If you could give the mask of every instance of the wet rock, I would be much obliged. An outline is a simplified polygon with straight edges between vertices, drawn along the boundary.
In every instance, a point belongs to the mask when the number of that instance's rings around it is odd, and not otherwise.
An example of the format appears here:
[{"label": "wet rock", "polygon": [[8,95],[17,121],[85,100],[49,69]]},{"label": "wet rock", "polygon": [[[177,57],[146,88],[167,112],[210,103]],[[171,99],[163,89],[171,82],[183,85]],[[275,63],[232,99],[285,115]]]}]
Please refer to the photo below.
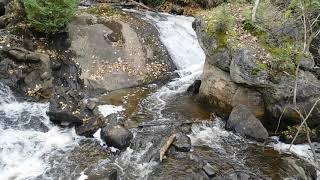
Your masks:
[{"label": "wet rock", "polygon": [[214,180],[247,180],[260,179],[258,180],[262,179],[266,179],[258,176],[252,175],[250,175],[245,172],[240,172],[242,171],[235,172],[231,170],[231,172],[229,172],[229,173],[225,175],[212,178]]},{"label": "wet rock", "polygon": [[212,178],[216,175],[217,171],[217,169],[208,163],[204,165],[202,169],[203,169],[203,170],[208,176],[208,177]]},{"label": "wet rock", "polygon": [[182,133],[177,133],[176,136],[176,140],[173,144],[173,145],[177,151],[184,152],[189,152],[191,148],[191,139],[186,135]]},{"label": "wet rock", "polygon": [[77,126],[75,129],[77,134],[81,136],[86,136],[84,137],[92,138],[93,136],[97,131],[100,127],[103,127],[104,121],[98,117],[92,117],[81,125],[82,126]]},{"label": "wet rock", "polygon": [[108,146],[111,146],[119,149],[122,150],[126,149],[130,144],[133,137],[133,135],[129,130],[124,127],[120,125],[116,125],[118,126],[108,127],[106,127],[102,128],[101,133],[101,138],[105,141]]},{"label": "wet rock", "polygon": [[199,93],[199,91],[201,84],[201,80],[195,80],[195,82],[191,85],[188,87],[187,92],[189,92],[193,94],[194,94],[194,95]]},{"label": "wet rock", "polygon": [[268,137],[268,133],[267,131],[262,124],[252,113],[246,106],[240,105],[233,109],[230,115],[226,125],[226,129],[233,130],[237,133],[243,136],[249,137],[255,139],[259,141],[263,141],[267,139]]},{"label": "wet rock", "polygon": [[6,6],[8,5],[9,1],[10,0],[0,0],[0,16],[1,16],[5,15],[6,11]]},{"label": "wet rock", "polygon": [[117,169],[113,168],[108,168],[102,171],[100,171],[96,173],[91,172],[91,173],[87,175],[89,177],[86,179],[91,180],[115,180],[119,179],[116,177],[118,176]]},{"label": "wet rock", "polygon": [[184,11],[183,7],[182,7],[179,5],[173,5],[171,9],[171,13],[174,14],[179,15],[183,15]]},{"label": "wet rock", "polygon": [[50,121],[54,123],[64,127],[79,126],[83,124],[83,121],[77,117],[67,112],[53,112],[51,111],[46,113],[49,117]]},{"label": "wet rock", "polygon": [[85,99],[83,102],[86,107],[87,108],[92,111],[94,110],[98,101],[98,99],[94,98],[88,98],[90,99]]},{"label": "wet rock", "polygon": [[94,4],[95,2],[95,0],[81,0],[79,5],[81,6],[85,6],[88,7]]}]

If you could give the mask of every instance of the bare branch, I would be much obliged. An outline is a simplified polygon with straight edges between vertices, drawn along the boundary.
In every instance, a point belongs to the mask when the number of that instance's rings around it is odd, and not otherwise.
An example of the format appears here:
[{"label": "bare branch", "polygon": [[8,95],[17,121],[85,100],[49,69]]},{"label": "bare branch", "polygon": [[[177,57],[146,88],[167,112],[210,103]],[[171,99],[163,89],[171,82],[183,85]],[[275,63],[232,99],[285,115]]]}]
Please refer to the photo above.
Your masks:
[{"label": "bare branch", "polygon": [[303,116],[297,109],[293,109],[301,116],[299,117],[303,118],[303,120],[299,127],[298,126],[298,130],[297,133],[296,133],[294,138],[290,145],[289,150],[290,150],[293,144],[300,132],[302,128],[302,127],[306,122],[310,116],[313,111],[315,107],[318,103],[320,101],[320,97],[313,105],[308,114],[304,119]]},{"label": "bare branch", "polygon": [[257,9],[259,5],[260,0],[256,0],[255,3],[255,4],[252,11],[252,22],[256,22],[256,15]]}]

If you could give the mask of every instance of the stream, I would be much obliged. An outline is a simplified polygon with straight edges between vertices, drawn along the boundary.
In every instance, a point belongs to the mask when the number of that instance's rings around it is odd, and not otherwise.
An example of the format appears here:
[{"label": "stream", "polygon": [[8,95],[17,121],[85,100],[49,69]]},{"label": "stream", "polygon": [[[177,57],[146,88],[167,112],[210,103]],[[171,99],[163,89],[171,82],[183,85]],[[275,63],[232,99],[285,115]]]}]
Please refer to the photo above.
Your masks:
[{"label": "stream", "polygon": [[[155,85],[142,87],[146,89],[154,89],[139,101],[136,110],[126,117],[129,124],[144,124],[145,128],[131,126],[130,130],[134,135],[131,146],[122,152],[110,147],[106,148],[99,136],[99,131],[95,134],[95,138],[86,138],[77,136],[73,128],[61,128],[50,123],[49,119],[45,113],[49,107],[48,103],[18,102],[9,88],[0,83],[0,180],[15,179],[19,180],[30,179],[86,179],[91,172],[104,172],[110,169],[116,169],[119,179],[209,179],[202,167],[208,164],[214,167],[217,175],[224,179],[308,179],[306,173],[296,164],[304,164],[301,159],[284,152],[288,146],[276,140],[267,145],[245,139],[231,132],[224,130],[224,121],[218,117],[212,120],[210,109],[198,103],[186,90],[196,79],[200,78],[205,59],[205,55],[198,42],[196,34],[192,28],[194,18],[149,12],[145,13],[129,10],[131,14],[136,12],[140,17],[156,26],[159,31],[161,40],[167,49],[178,70],[176,72],[179,76],[160,88]],[[177,132],[182,132],[188,135],[191,140],[192,147],[190,152],[171,152],[161,164],[158,160],[159,150],[169,136]],[[125,107],[121,105],[107,104],[99,108],[102,114],[106,116],[112,114],[121,119],[124,115]],[[311,152],[307,145],[295,145],[292,150],[306,160],[311,161]],[[182,124],[184,122],[196,122],[191,126]],[[120,98],[125,102],[127,94]]]}]

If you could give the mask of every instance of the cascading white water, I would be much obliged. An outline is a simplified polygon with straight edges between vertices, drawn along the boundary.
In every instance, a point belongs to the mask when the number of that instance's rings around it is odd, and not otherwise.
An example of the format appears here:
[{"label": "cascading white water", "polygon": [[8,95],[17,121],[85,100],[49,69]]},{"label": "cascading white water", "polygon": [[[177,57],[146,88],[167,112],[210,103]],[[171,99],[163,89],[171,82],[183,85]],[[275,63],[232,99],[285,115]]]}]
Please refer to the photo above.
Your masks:
[{"label": "cascading white water", "polygon": [[47,157],[56,151],[74,147],[77,144],[75,140],[77,137],[73,129],[61,129],[51,124],[46,114],[49,107],[49,103],[43,104],[39,103],[21,102],[17,102],[9,88],[0,83],[0,180],[14,179],[18,180],[33,179],[44,174],[48,166]]},{"label": "cascading white water", "polygon": [[149,111],[157,112],[158,117],[154,118],[158,121],[162,119],[164,120],[161,111],[166,104],[166,100],[167,100],[179,93],[185,92],[188,87],[193,83],[195,79],[199,78],[202,73],[206,55],[202,49],[198,41],[196,33],[192,27],[192,24],[195,19],[193,17],[179,16],[172,15],[164,13],[143,12],[132,10],[128,10],[126,11],[137,13],[142,15],[142,19],[150,22],[156,26],[160,34],[160,38],[162,42],[166,47],[170,55],[170,56],[177,68],[176,72],[180,75],[176,79],[164,86],[155,93],[146,99],[151,105]]},{"label": "cascading white water", "polygon": [[[176,16],[163,13],[143,12],[132,10],[127,10],[127,11],[140,14],[145,21],[150,22],[156,26],[159,32],[162,43],[166,46],[171,58],[176,66],[179,77],[175,79],[152,94],[144,100],[144,104],[146,104],[146,109],[153,114],[153,121],[157,122],[162,121],[169,121],[169,119],[165,118],[162,111],[171,98],[178,94],[186,91],[188,86],[189,86],[193,83],[195,79],[199,78],[202,73],[203,66],[205,61],[205,55],[197,40],[197,36],[192,27],[194,17]],[[133,151],[130,147],[116,160],[116,164],[122,168],[120,169],[127,169],[129,166],[134,169],[132,174],[135,174],[134,178],[145,179],[157,163],[153,161],[149,162],[144,162],[142,158],[152,146],[152,142],[148,142],[146,147],[138,151]],[[124,170],[123,173],[127,173]]]}]

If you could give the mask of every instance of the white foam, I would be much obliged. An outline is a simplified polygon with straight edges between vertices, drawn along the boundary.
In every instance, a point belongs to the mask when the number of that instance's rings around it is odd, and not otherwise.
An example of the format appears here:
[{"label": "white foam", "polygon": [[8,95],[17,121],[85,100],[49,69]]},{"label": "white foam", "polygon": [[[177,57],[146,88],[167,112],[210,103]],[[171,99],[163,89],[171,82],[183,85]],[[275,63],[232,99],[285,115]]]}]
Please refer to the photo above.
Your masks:
[{"label": "white foam", "polygon": [[[7,88],[3,88],[9,94],[0,93],[0,153],[0,179],[13,179],[17,180],[34,179],[44,173],[48,167],[47,157],[56,150],[63,150],[69,147],[73,147],[77,143],[76,139],[77,137],[74,129],[62,129],[52,125],[49,120],[45,112],[49,109],[49,104],[33,103],[23,102],[21,103],[16,101],[14,97],[9,97],[12,93]],[[35,126],[44,127],[43,131],[34,130]]]},{"label": "white foam", "polygon": [[[276,143],[271,144],[274,149],[282,153],[294,154],[304,159],[310,163],[314,164],[315,165],[320,163],[318,162],[314,162],[313,154],[312,152],[309,144],[300,144],[292,145],[290,149],[290,144],[287,144],[280,141],[278,137],[270,137],[275,140],[276,140]],[[319,146],[319,143],[315,143],[313,144],[318,144]]]},{"label": "white foam", "polygon": [[99,104],[98,109],[103,116],[106,117],[112,114],[114,114],[122,111],[125,110],[122,106],[106,105],[100,105]]},{"label": "white foam", "polygon": [[100,128],[94,133],[93,137],[99,141],[101,146],[105,146],[103,145],[105,144],[101,138],[101,128]]},{"label": "white foam", "polygon": [[[152,143],[150,142],[149,141],[146,145],[145,149],[143,149],[139,151],[135,151],[129,147],[123,152],[119,158],[117,158],[115,163],[123,170],[129,168],[129,167],[134,168],[134,172],[133,170],[132,175],[136,177],[136,179],[146,179],[149,173],[151,173],[153,169],[158,163],[154,161],[146,162],[141,162],[142,157],[145,155],[152,146]],[[121,173],[125,173],[127,172],[123,172]]]},{"label": "white foam", "polygon": [[88,176],[83,173],[85,172],[81,172],[80,175],[80,177],[76,180],[87,180],[88,178]]}]

